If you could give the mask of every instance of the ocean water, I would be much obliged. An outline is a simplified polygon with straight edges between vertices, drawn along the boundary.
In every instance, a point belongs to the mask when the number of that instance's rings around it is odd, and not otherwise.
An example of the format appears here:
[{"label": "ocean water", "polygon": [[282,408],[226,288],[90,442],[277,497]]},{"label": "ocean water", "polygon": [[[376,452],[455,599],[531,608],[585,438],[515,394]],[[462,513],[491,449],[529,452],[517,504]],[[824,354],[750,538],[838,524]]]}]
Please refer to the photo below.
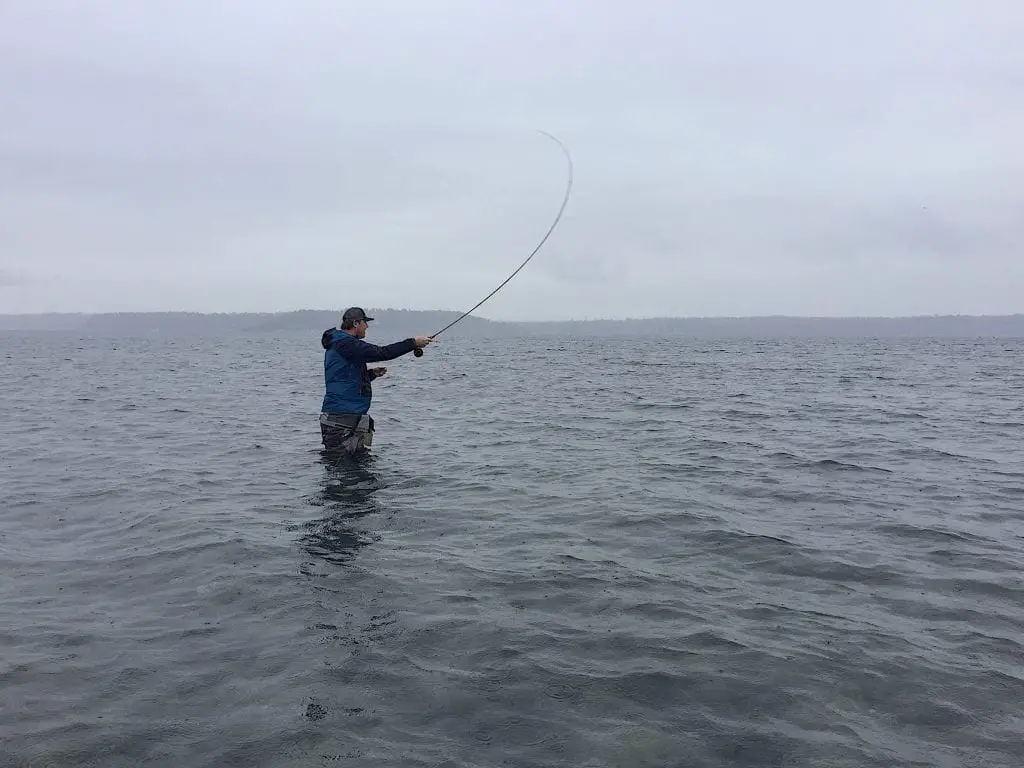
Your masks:
[{"label": "ocean water", "polygon": [[305,336],[250,339],[90,339],[64,335],[0,336],[0,766],[568,766],[1007,767],[1024,766],[1024,342],[621,339],[477,341],[444,338],[423,357],[395,360],[375,387],[376,440],[365,462],[332,463],[320,455],[317,418],[323,383],[318,329]]}]

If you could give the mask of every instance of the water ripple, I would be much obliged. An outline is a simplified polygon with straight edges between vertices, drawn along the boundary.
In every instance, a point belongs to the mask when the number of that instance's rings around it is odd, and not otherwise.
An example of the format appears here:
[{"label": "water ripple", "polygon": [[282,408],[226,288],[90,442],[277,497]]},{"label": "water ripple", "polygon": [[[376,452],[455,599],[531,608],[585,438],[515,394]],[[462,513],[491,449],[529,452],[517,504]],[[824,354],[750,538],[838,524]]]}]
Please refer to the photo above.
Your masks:
[{"label": "water ripple", "polygon": [[332,464],[317,445],[322,362],[317,329],[306,337],[176,340],[0,337],[5,428],[1,433],[0,628],[0,740],[12,765],[133,765],[642,766],[1022,766],[1024,607],[1020,343],[1008,341],[703,341],[645,339],[609,342],[564,340],[473,342],[453,337],[435,354],[395,361],[377,391],[375,455],[362,463]]}]

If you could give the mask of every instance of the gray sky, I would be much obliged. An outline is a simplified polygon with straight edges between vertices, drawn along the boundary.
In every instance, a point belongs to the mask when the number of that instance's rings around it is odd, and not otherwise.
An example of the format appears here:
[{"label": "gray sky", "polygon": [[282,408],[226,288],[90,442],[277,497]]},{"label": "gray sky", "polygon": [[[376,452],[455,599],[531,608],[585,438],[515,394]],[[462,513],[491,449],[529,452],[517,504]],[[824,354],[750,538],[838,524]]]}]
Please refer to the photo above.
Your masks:
[{"label": "gray sky", "polygon": [[1024,44],[1024,5],[1017,0],[913,0],[692,2],[688,0],[394,1],[289,0],[91,0],[87,3],[2,0],[0,15],[0,312],[149,310],[264,311],[347,306],[468,309],[519,266],[547,230],[563,195],[566,167],[560,149],[536,129],[558,135],[576,163],[573,197],[559,227],[532,262],[477,313],[487,317],[549,319],[666,315],[1002,313],[1024,311]]}]

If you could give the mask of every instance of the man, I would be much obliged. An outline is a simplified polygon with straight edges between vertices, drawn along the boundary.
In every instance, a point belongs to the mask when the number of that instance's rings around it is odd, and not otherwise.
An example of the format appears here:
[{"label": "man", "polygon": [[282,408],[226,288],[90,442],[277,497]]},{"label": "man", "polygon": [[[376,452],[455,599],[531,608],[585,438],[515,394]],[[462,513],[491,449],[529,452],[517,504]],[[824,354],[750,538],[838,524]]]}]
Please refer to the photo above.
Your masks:
[{"label": "man", "polygon": [[428,345],[435,340],[430,336],[416,336],[384,346],[378,346],[364,341],[369,322],[374,321],[359,307],[351,307],[344,312],[340,328],[327,329],[322,333],[321,343],[324,350],[325,395],[323,399],[320,421],[323,444],[328,451],[353,454],[372,445],[374,421],[368,414],[372,399],[372,381],[386,374],[387,369],[383,367],[368,368],[367,363],[391,360]]}]

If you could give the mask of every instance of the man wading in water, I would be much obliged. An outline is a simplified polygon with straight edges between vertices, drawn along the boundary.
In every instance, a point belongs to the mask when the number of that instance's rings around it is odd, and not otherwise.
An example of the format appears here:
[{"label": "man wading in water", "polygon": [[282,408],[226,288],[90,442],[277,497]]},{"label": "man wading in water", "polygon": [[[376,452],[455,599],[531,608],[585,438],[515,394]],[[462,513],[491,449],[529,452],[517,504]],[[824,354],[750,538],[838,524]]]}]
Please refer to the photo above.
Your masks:
[{"label": "man wading in water", "polygon": [[371,381],[386,374],[385,367],[367,368],[367,363],[391,360],[428,345],[435,340],[430,336],[416,336],[384,346],[379,346],[363,341],[369,324],[374,319],[367,316],[362,308],[354,307],[345,310],[340,328],[327,329],[322,333],[321,343],[324,350],[325,393],[320,418],[323,446],[332,453],[353,454],[371,445],[374,431],[374,421],[368,414],[372,398]]}]

